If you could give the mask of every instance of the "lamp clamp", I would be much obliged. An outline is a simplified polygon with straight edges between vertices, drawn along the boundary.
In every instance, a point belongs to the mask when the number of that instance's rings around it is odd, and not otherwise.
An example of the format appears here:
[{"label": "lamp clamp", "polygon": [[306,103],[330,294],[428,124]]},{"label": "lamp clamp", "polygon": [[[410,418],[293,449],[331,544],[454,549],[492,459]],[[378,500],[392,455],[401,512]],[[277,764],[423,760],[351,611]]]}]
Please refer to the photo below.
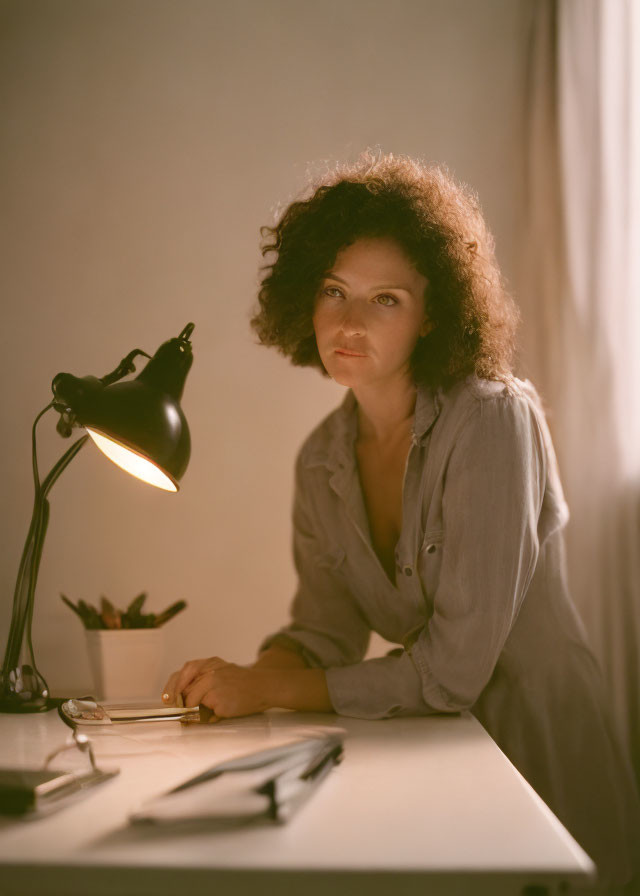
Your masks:
[{"label": "lamp clamp", "polygon": [[112,372],[100,378],[100,382],[105,386],[109,385],[123,378],[129,374],[135,372],[135,367],[133,363],[133,359],[138,356],[143,356],[150,360],[152,356],[140,349],[135,349],[126,356]]},{"label": "lamp clamp", "polygon": [[133,360],[138,356],[143,356],[150,359],[151,355],[140,349],[135,349],[123,358],[114,370],[100,378],[89,376],[80,378],[66,373],[58,373],[52,382],[52,390],[54,395],[53,408],[61,415],[56,427],[57,432],[64,438],[70,437],[74,426],[81,426],[77,421],[77,409],[82,406],[86,399],[108,386],[122,379],[136,370]]}]

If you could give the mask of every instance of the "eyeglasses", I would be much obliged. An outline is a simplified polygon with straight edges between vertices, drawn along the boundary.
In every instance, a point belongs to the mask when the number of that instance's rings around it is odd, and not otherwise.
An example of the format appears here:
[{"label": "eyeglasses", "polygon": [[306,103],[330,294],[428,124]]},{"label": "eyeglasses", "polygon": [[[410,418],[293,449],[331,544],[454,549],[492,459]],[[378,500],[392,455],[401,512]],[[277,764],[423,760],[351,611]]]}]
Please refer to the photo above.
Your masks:
[{"label": "eyeglasses", "polygon": [[[81,795],[92,786],[106,781],[119,774],[119,768],[107,769],[98,767],[91,741],[86,734],[77,731],[74,727],[66,742],[52,750],[39,768],[0,768],[0,814],[12,816],[40,816],[63,807]],[[71,768],[50,769],[50,763],[57,757],[70,750],[77,751],[88,759],[89,768],[76,768],[72,760]]]},{"label": "eyeglasses", "polygon": [[52,759],[64,752],[77,748],[82,753],[87,755],[89,759],[92,773],[101,775],[103,774],[97,766],[93,749],[93,745],[87,735],[77,731],[74,727],[72,733],[67,739],[66,743],[52,751],[46,758],[44,764],[45,770]]}]

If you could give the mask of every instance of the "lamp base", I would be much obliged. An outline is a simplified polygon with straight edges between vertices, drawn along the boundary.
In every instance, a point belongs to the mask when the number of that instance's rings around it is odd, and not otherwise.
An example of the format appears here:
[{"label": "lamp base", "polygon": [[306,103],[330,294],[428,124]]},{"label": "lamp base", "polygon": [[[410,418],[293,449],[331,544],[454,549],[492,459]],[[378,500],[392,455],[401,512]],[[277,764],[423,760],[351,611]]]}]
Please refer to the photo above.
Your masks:
[{"label": "lamp base", "polygon": [[36,702],[26,702],[22,701],[18,702],[14,700],[0,699],[0,713],[11,713],[15,714],[22,713],[29,713],[46,712],[56,708],[57,704],[55,700],[47,699],[42,703]]},{"label": "lamp base", "polygon": [[56,701],[51,698],[47,684],[44,679],[32,665],[26,663],[11,670],[7,673],[5,668],[0,676],[0,712],[7,713],[35,713],[48,711],[56,706]]}]

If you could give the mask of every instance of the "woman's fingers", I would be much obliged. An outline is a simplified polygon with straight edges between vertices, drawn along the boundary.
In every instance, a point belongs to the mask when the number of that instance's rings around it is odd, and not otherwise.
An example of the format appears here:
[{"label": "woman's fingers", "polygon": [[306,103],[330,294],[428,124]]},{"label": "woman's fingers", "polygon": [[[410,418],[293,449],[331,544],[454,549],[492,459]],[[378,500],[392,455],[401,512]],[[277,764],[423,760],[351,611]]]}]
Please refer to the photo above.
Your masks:
[{"label": "woman's fingers", "polygon": [[176,689],[180,673],[179,671],[172,674],[167,681],[163,689],[162,696],[163,702],[168,705],[179,705],[176,698],[179,694]]},{"label": "woman's fingers", "polygon": [[185,692],[193,681],[200,675],[203,668],[207,661],[206,659],[198,659],[186,662],[177,674],[174,697],[180,694],[184,696]]},{"label": "woman's fingers", "polygon": [[177,683],[177,692],[186,696],[187,692],[197,679],[207,673],[228,665],[225,661],[218,657],[211,657],[206,659],[196,660],[185,663],[179,675]]},{"label": "woman's fingers", "polygon": [[268,671],[242,667],[225,661],[218,657],[211,657],[207,659],[193,660],[186,663],[168,679],[163,695],[164,702],[168,705],[177,703],[181,695],[184,699],[184,705],[190,707],[208,707],[212,712],[211,720],[253,714],[268,708],[268,699],[265,695],[264,679]]},{"label": "woman's fingers", "polygon": [[206,702],[210,708],[214,709],[214,694],[212,693],[215,689],[215,678],[216,672],[215,670],[206,672],[190,684],[184,692],[185,706],[195,707],[206,701],[204,699],[207,695],[209,698]]},{"label": "woman's fingers", "polygon": [[187,705],[204,707],[209,707],[218,718],[229,718],[262,712],[270,706],[266,695],[265,680],[266,671],[250,669],[227,663],[222,667],[208,671],[195,681],[185,694]]},{"label": "woman's fingers", "polygon": [[[227,665],[225,661],[218,657],[209,657],[211,658],[192,660],[185,663],[182,668],[171,675],[163,689],[162,699],[168,705],[174,705],[179,702],[180,696],[185,694],[196,680],[206,672]],[[195,705],[191,702],[186,705]]]}]

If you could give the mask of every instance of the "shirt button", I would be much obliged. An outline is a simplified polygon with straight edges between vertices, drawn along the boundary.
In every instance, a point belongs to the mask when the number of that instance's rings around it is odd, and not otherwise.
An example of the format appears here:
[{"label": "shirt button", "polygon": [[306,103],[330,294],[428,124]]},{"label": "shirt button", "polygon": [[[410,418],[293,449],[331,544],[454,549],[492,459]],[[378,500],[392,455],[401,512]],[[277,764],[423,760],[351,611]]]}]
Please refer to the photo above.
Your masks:
[{"label": "shirt button", "polygon": [[435,549],[437,549],[435,544],[429,544],[427,547],[427,553],[432,554],[437,550]]},{"label": "shirt button", "polygon": [[405,566],[403,571],[405,575],[409,577],[412,576],[413,571],[411,567],[409,566]]}]

